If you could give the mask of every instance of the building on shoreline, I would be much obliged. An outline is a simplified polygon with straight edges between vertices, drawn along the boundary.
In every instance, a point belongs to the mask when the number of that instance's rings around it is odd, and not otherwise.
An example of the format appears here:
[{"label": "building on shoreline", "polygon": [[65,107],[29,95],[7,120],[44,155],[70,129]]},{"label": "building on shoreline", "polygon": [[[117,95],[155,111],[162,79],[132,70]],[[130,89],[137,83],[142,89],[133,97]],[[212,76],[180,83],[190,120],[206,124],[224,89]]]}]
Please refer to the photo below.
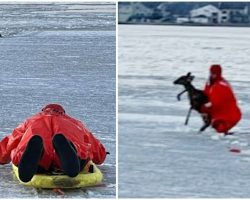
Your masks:
[{"label": "building on shoreline", "polygon": [[191,10],[190,13],[190,21],[196,23],[194,22],[199,23],[199,21],[195,20],[200,16],[202,16],[204,20],[200,22],[202,23],[220,24],[235,23],[245,23],[247,22],[248,14],[248,8],[246,5],[242,4],[237,5],[225,3],[226,2],[223,2],[219,4],[218,8],[215,6],[209,4],[209,5],[195,9]]},{"label": "building on shoreline", "polygon": [[188,3],[180,2],[160,2],[156,3],[148,2],[123,2],[118,5],[119,11],[118,23],[163,23],[180,24],[184,24],[225,25],[250,24],[250,11],[249,13],[250,2],[209,2],[186,2]]},{"label": "building on shoreline", "polygon": [[225,3],[226,2],[222,2],[221,4],[220,2],[219,8],[221,12],[220,13],[220,23],[244,23],[248,21],[248,6],[247,6],[243,4],[237,4],[237,5]]},{"label": "building on shoreline", "polygon": [[220,10],[216,7],[212,5],[208,4],[210,5],[206,5],[206,6],[191,10],[190,13],[190,21],[194,23],[213,23],[218,24],[219,22]]}]

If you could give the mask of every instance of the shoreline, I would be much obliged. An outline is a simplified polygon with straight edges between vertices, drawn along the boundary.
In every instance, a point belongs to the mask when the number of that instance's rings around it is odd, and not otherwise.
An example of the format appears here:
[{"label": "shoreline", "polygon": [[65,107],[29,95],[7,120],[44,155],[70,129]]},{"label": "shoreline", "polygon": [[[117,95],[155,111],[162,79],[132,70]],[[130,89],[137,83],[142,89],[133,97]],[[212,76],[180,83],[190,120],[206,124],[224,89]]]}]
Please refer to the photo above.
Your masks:
[{"label": "shoreline", "polygon": [[128,22],[118,22],[118,25],[148,25],[165,26],[186,26],[203,27],[235,27],[250,28],[250,24],[206,24],[190,23],[182,23],[184,24],[171,23],[153,22],[140,23]]}]

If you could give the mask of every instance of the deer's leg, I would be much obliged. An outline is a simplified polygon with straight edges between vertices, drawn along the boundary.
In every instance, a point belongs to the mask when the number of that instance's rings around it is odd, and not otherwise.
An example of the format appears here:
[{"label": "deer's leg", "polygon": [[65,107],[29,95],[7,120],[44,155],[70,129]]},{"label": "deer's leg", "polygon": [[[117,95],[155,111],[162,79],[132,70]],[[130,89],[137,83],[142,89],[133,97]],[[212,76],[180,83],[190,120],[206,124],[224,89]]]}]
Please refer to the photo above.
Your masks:
[{"label": "deer's leg", "polygon": [[199,131],[201,132],[205,131],[205,129],[209,127],[211,123],[211,119],[210,118],[207,114],[203,114],[202,116],[203,122],[204,120],[204,125],[201,127]]},{"label": "deer's leg", "polygon": [[193,107],[190,107],[188,113],[186,117],[185,124],[186,125],[187,125],[191,114],[192,108]]},{"label": "deer's leg", "polygon": [[177,95],[177,98],[179,102],[181,100],[180,96],[184,93],[188,91],[186,89],[184,90],[180,93]]},{"label": "deer's leg", "polygon": [[204,124],[200,129],[199,131],[201,132],[206,131],[204,130],[210,126],[210,124],[209,124]]}]

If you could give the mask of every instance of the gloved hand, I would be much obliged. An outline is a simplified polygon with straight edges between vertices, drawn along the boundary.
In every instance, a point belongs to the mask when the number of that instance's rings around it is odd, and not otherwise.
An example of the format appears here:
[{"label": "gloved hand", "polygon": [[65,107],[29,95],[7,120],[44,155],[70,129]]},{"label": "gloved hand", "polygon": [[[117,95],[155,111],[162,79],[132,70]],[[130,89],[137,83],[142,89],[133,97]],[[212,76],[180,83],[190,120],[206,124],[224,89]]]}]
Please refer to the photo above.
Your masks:
[{"label": "gloved hand", "polygon": [[201,114],[209,114],[211,110],[212,106],[212,103],[210,102],[207,103],[202,105],[200,111]]}]

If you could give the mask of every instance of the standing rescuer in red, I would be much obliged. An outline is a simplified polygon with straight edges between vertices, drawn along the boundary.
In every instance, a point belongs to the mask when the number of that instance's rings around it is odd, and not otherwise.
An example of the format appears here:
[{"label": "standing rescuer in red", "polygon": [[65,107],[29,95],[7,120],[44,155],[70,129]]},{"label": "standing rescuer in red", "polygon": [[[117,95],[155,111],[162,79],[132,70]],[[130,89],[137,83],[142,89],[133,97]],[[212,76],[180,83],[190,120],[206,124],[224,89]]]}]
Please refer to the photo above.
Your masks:
[{"label": "standing rescuer in red", "polygon": [[11,161],[14,165],[18,166],[19,174],[19,178],[24,182],[30,181],[35,173],[57,170],[61,170],[70,177],[76,177],[90,159],[96,164],[102,164],[104,161],[107,153],[102,143],[97,139],[93,135],[82,123],[66,114],[64,109],[61,105],[55,104],[49,104],[43,108],[41,112],[31,117],[14,129],[11,135],[4,138],[0,143],[0,164],[6,164]]},{"label": "standing rescuer in red", "polygon": [[204,93],[209,97],[209,102],[203,105],[201,109],[201,113],[205,116],[210,119],[212,127],[219,133],[228,134],[228,131],[236,125],[240,121],[241,117],[241,112],[239,106],[237,105],[237,101],[232,88],[228,82],[223,78],[222,73],[222,67],[219,65],[212,65],[210,68],[210,75],[209,79],[204,88]]}]

